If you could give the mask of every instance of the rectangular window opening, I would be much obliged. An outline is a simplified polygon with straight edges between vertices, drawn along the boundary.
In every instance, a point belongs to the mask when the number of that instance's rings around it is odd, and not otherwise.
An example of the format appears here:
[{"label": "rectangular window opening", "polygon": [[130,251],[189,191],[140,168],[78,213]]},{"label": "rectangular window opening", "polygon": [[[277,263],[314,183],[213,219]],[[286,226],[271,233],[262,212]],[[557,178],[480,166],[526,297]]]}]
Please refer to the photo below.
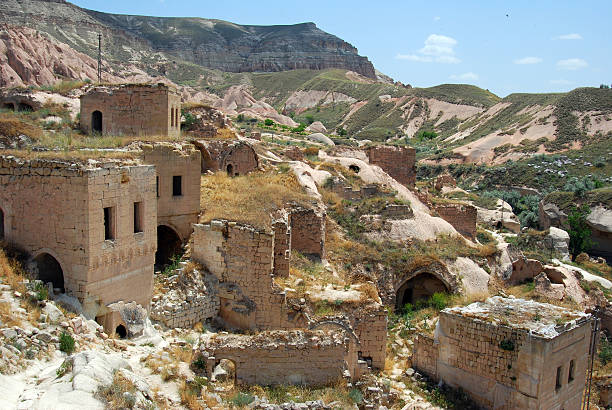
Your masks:
[{"label": "rectangular window opening", "polygon": [[104,210],[104,228],[105,240],[111,240],[115,239],[115,207],[105,207]]},{"label": "rectangular window opening", "polygon": [[171,127],[174,127],[174,122],[175,124],[174,117],[174,109],[172,108],[170,109],[171,117]]},{"label": "rectangular window opening", "polygon": [[181,196],[182,194],[182,176],[173,176],[173,196]]},{"label": "rectangular window opening", "polygon": [[571,360],[569,365],[568,382],[569,383],[573,381],[574,379],[575,361],[573,360]]},{"label": "rectangular window opening", "polygon": [[156,194],[158,198],[160,197],[159,190],[159,176],[156,176]]},{"label": "rectangular window opening", "polygon": [[0,240],[3,240],[5,235],[4,220],[4,214],[2,209],[0,209]]},{"label": "rectangular window opening", "polygon": [[139,233],[143,232],[143,221],[142,202],[135,202],[134,205],[134,233]]},{"label": "rectangular window opening", "polygon": [[557,368],[555,389],[558,390],[561,388],[561,381],[562,367],[560,366]]}]

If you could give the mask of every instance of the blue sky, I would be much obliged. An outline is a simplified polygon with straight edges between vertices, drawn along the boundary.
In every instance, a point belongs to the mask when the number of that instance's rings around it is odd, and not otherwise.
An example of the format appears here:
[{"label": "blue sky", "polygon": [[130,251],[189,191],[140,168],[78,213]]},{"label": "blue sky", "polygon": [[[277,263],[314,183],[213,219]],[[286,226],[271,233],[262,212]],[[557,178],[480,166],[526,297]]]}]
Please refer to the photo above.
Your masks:
[{"label": "blue sky", "polygon": [[450,83],[465,83],[474,84],[502,96],[515,92],[549,92],[566,91],[581,86],[597,86],[603,82],[612,84],[612,27],[612,0],[576,1],[563,0],[411,1],[314,0],[297,2],[273,0],[242,1],[104,0],[74,0],[78,6],[106,12],[162,16],[183,16],[221,19],[241,24],[267,25],[272,24],[289,24],[313,21],[321,28],[349,42],[359,49],[360,54],[369,57],[377,69],[399,81],[421,87]]}]

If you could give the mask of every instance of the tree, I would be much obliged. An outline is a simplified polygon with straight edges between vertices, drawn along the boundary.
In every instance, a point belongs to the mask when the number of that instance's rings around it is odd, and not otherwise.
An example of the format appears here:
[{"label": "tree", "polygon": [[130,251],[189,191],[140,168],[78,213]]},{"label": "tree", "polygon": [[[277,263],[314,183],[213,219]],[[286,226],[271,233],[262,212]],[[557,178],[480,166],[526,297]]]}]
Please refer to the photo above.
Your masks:
[{"label": "tree", "polygon": [[274,125],[274,121],[268,118],[269,119],[265,119],[264,124],[266,126],[272,126]]},{"label": "tree", "polygon": [[586,219],[590,212],[590,208],[587,204],[583,204],[580,208],[573,206],[568,216],[567,222],[568,232],[570,237],[569,250],[574,259],[580,253],[588,251],[593,245],[591,238],[591,229],[587,223]]}]

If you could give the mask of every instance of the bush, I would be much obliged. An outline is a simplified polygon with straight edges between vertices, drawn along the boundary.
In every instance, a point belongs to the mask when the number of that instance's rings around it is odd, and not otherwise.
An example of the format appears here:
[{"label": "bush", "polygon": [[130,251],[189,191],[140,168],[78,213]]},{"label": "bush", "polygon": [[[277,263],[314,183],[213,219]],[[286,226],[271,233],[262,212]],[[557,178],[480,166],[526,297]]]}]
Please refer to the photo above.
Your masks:
[{"label": "bush", "polygon": [[60,350],[65,353],[70,354],[74,351],[75,345],[75,341],[73,337],[69,334],[67,332],[63,331],[59,338],[60,344]]},{"label": "bush", "polygon": [[352,388],[354,389],[351,389],[348,395],[351,400],[356,404],[361,404],[363,400],[363,396],[362,392],[358,389]]},{"label": "bush", "polygon": [[568,215],[567,222],[568,232],[570,237],[569,250],[574,258],[579,254],[587,251],[592,247],[593,243],[591,239],[591,229],[587,223],[586,219],[590,212],[590,207],[585,204],[578,208],[574,205]]},{"label": "bush", "polygon": [[419,131],[414,137],[421,141],[426,140],[430,140],[435,138],[438,136],[436,132],[432,131],[426,131],[422,130],[424,131]]},{"label": "bush", "polygon": [[264,124],[265,126],[269,126],[270,127],[274,125],[276,123],[273,120],[269,119],[265,119]]},{"label": "bush", "polygon": [[181,109],[181,115],[186,119],[182,122],[181,126],[186,129],[190,128],[197,122],[197,118],[191,113],[183,109],[182,111]]},{"label": "bush", "polygon": [[608,338],[602,337],[600,341],[599,348],[599,358],[601,362],[604,366],[611,361],[612,361],[612,342],[607,339]]},{"label": "bush", "polygon": [[248,405],[252,403],[255,399],[252,395],[246,393],[240,392],[239,392],[229,400],[230,403],[238,407],[243,407]]}]

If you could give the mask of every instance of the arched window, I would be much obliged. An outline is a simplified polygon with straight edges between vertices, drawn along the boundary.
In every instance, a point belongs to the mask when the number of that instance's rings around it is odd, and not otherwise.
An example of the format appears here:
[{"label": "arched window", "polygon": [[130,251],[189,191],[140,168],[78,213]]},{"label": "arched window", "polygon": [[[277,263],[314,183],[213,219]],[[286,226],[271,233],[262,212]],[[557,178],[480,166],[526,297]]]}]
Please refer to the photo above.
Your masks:
[{"label": "arched window", "polygon": [[64,279],[62,267],[56,259],[51,255],[47,253],[42,253],[34,259],[38,273],[38,278],[44,283],[51,282],[54,288],[59,288],[63,293],[64,287]]},{"label": "arched window", "polygon": [[233,176],[233,166],[232,164],[228,164],[226,170],[227,168],[227,172],[228,176]]},{"label": "arched window", "polygon": [[103,127],[103,116],[101,112],[97,110],[93,112],[92,111],[91,128],[92,132],[95,133],[102,133]]}]

